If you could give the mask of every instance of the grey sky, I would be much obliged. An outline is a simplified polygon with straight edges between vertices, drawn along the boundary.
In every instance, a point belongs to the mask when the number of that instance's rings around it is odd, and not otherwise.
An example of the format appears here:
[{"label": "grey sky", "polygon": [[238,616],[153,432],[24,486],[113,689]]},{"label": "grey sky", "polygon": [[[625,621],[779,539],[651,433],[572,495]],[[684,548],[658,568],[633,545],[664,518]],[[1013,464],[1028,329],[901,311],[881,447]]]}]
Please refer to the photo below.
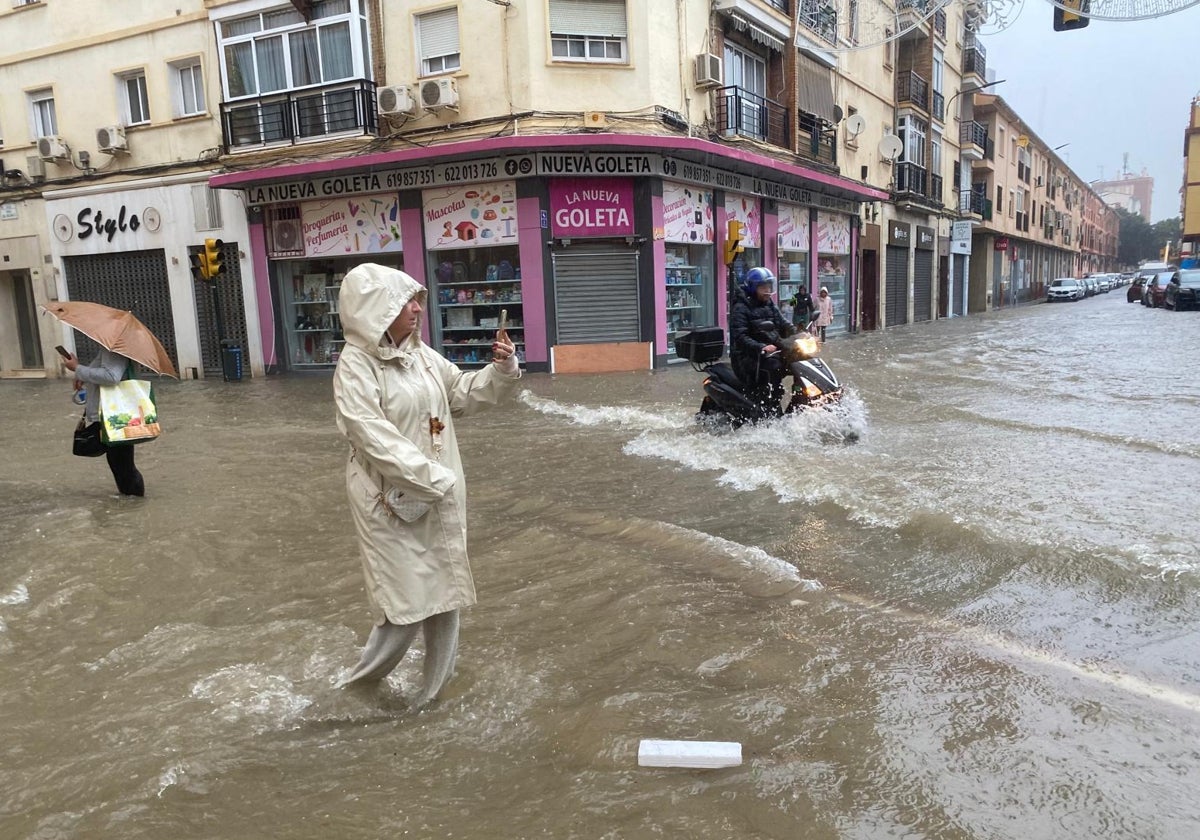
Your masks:
[{"label": "grey sky", "polygon": [[1129,152],[1129,170],[1139,174],[1144,166],[1155,180],[1152,207],[1152,222],[1178,216],[1183,172],[1183,147],[1191,100],[1200,92],[1200,65],[1196,59],[1200,35],[1200,6],[1152,20],[1124,22],[1092,21],[1086,29],[1058,33],[1052,29],[1053,6],[1044,0],[1026,0],[1013,25],[992,35],[993,26],[984,26],[981,39],[987,51],[987,67],[1005,82],[994,88],[1050,147],[1071,143],[1058,152],[1082,180],[1112,179],[1120,172],[1124,153]]}]

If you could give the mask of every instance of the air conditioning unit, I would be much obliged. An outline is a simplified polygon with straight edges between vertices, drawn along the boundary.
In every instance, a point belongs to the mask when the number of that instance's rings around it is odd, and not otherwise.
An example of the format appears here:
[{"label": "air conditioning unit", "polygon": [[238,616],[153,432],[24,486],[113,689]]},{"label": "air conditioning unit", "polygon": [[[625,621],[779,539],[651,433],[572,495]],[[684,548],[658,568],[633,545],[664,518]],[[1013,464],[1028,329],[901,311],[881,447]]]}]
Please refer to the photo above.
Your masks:
[{"label": "air conditioning unit", "polygon": [[722,60],[719,56],[709,53],[703,53],[695,56],[695,83],[697,88],[704,89],[722,86]]},{"label": "air conditioning unit", "polygon": [[128,147],[124,127],[119,125],[100,127],[96,132],[96,144],[99,150],[103,152],[125,151]]},{"label": "air conditioning unit", "polygon": [[276,219],[271,222],[271,252],[278,253],[300,251],[303,247],[300,223],[299,219]]},{"label": "air conditioning unit", "polygon": [[29,179],[34,182],[41,182],[45,180],[46,176],[45,165],[41,157],[34,155],[26,157],[26,173]]},{"label": "air conditioning unit", "polygon": [[452,77],[442,77],[427,80],[420,82],[420,104],[430,111],[437,111],[445,109],[457,110],[459,99],[455,81]]},{"label": "air conditioning unit", "polygon": [[398,85],[379,88],[377,98],[380,113],[384,115],[401,114],[411,115],[416,113],[418,109],[411,87],[407,85]]},{"label": "air conditioning unit", "polygon": [[37,140],[38,155],[42,161],[55,161],[68,159],[69,154],[69,150],[66,143],[59,136],[41,136]]}]

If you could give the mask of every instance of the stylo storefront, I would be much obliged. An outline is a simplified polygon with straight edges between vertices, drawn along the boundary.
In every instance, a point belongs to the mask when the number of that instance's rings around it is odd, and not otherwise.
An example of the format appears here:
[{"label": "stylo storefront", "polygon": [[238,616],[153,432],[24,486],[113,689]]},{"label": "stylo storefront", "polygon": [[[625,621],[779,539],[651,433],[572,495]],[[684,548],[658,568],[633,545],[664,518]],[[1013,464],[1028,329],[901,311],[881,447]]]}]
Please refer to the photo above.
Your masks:
[{"label": "stylo storefront", "polygon": [[809,239],[824,249],[809,256],[808,276],[817,277],[822,257],[839,272],[847,295],[853,282],[852,243],[858,201],[884,199],[883,193],[834,176],[700,139],[606,135],[501,138],[223,174],[211,178],[212,187],[244,190],[256,281],[275,308],[275,336],[264,349],[271,371],[333,366],[342,344],[337,299],[341,278],[354,264],[369,261],[401,268],[429,289],[431,315],[425,319],[426,340],[465,368],[482,364],[503,311],[525,367],[531,371],[578,372],[647,369],[673,362],[673,335],[693,326],[727,324],[729,272],[721,260],[728,220],[739,219],[747,229],[741,267],[778,265],[781,211],[807,220]]}]

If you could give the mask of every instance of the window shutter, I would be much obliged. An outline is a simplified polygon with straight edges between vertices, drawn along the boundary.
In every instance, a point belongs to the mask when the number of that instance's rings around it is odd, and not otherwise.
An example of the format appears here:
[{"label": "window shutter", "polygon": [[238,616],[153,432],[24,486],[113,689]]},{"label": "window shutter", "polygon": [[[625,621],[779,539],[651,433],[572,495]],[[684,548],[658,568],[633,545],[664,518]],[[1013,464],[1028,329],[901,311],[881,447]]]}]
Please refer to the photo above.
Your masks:
[{"label": "window shutter", "polygon": [[625,0],[550,0],[549,17],[551,33],[620,38],[627,38],[627,26]]},{"label": "window shutter", "polygon": [[421,60],[460,53],[457,8],[450,8],[421,15],[417,17],[420,56]]}]

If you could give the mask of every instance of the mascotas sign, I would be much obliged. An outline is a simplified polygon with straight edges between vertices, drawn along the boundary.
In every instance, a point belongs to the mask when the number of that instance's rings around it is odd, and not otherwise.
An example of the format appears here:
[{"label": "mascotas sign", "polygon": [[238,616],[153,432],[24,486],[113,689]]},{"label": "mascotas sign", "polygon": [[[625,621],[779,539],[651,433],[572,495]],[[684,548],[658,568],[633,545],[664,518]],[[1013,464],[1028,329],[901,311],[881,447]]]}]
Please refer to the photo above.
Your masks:
[{"label": "mascotas sign", "polygon": [[555,178],[550,180],[550,198],[553,235],[560,238],[625,236],[634,234],[633,183],[630,178]]}]

